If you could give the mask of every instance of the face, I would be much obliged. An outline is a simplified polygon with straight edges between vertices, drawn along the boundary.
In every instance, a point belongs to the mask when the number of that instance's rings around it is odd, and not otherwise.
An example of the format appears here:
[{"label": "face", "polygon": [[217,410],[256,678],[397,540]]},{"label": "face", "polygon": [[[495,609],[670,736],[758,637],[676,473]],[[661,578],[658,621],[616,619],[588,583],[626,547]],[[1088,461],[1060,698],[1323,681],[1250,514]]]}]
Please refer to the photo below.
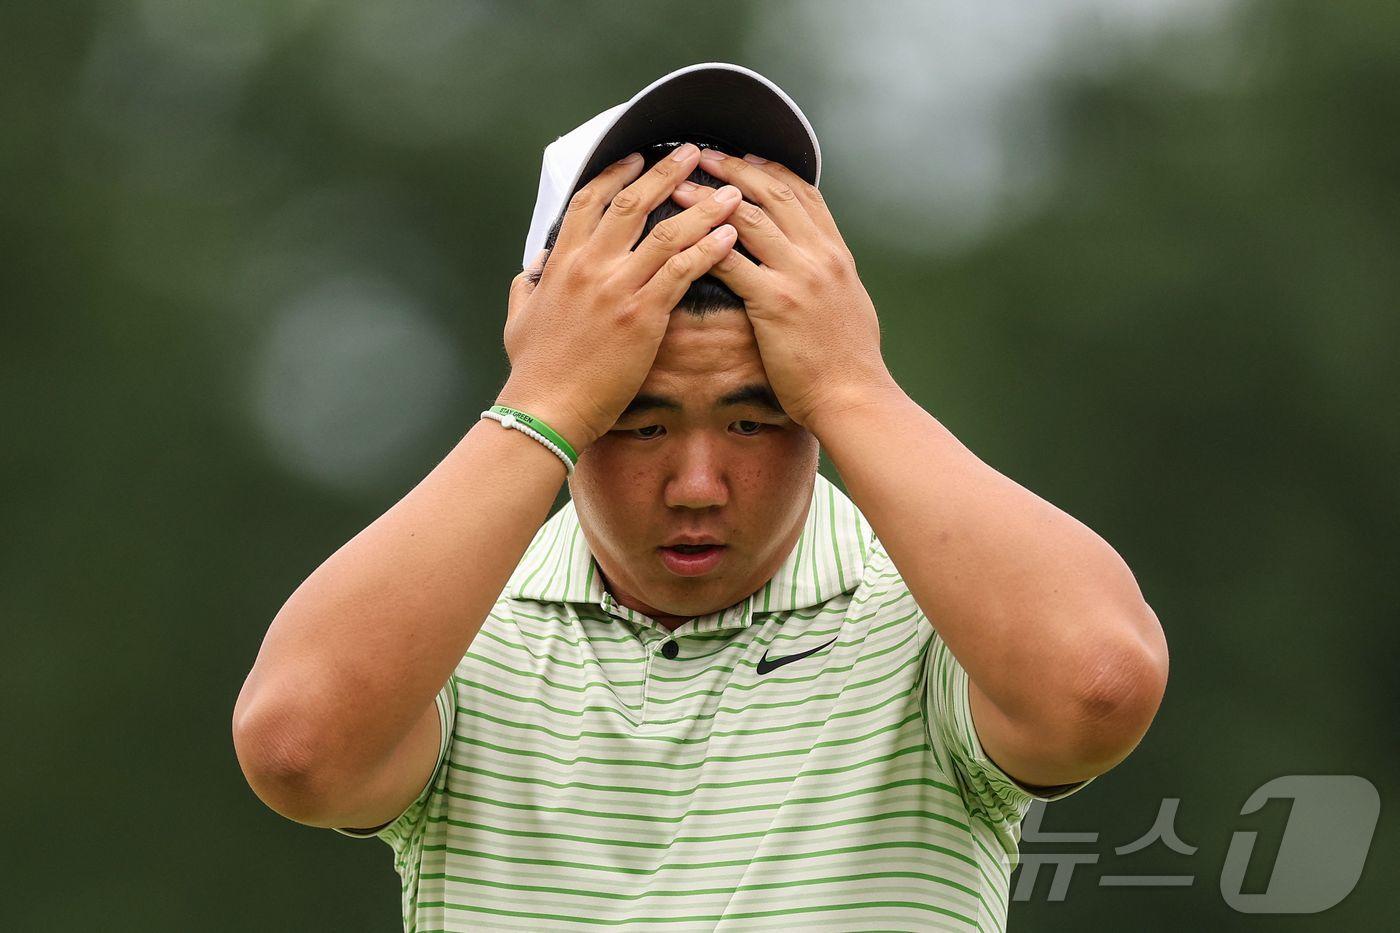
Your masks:
[{"label": "face", "polygon": [[[569,486],[583,533],[603,573],[605,585],[620,604],[670,625],[734,605],[768,581],[792,550],[805,522],[819,458],[816,437],[784,415],[771,391],[747,315],[736,308],[699,317],[674,311],[652,368],[633,402],[609,432],[581,454]],[[692,554],[667,547],[682,541],[713,544]]]}]

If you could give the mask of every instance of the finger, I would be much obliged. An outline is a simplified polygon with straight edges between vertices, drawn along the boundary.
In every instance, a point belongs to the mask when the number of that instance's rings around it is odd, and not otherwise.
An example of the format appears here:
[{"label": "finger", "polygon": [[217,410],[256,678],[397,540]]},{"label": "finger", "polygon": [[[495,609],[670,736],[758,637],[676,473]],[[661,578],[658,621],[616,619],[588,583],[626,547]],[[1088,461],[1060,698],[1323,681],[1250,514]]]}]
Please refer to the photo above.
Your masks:
[{"label": "finger", "polygon": [[523,274],[537,282],[542,276],[543,270],[549,254],[551,252],[550,248],[546,247],[538,251],[522,271]]},{"label": "finger", "polygon": [[620,192],[635,181],[642,172],[644,158],[635,152],[604,169],[573,195],[568,203],[554,249],[559,255],[570,255],[590,239],[604,211]]},{"label": "finger", "polygon": [[650,280],[637,293],[643,307],[650,309],[661,309],[668,313],[679,303],[693,282],[711,270],[730,253],[737,236],[735,229],[730,224],[724,224],[702,237],[698,242],[667,260]]},{"label": "finger", "polygon": [[748,304],[761,296],[768,278],[772,273],[757,265],[737,250],[732,248],[708,271]]},{"label": "finger", "polygon": [[[732,248],[708,271],[746,301],[761,294],[768,273],[737,250]],[[678,187],[672,198],[685,207],[692,201],[706,198],[716,189],[693,183]]]},{"label": "finger", "polygon": [[550,250],[546,248],[540,250],[532,260],[512,280],[509,290],[507,313],[507,324],[511,321],[536,287],[544,266],[545,261]]},{"label": "finger", "polygon": [[646,173],[626,187],[614,197],[599,221],[590,241],[592,247],[602,256],[618,256],[632,249],[640,237],[648,214],[666,199],[678,184],[689,176],[698,162],[699,149],[692,143],[685,143],[655,163]]},{"label": "finger", "polygon": [[[760,207],[746,201],[741,201],[729,216],[728,221],[736,227],[740,241],[749,252],[765,266],[780,270],[797,268],[804,262],[799,251],[778,226]],[[700,184],[695,192],[678,190],[672,198],[682,205],[695,198],[703,198],[711,189]]]},{"label": "finger", "polygon": [[707,195],[675,216],[657,224],[636,248],[626,262],[623,281],[635,290],[651,279],[660,267],[673,256],[694,244],[727,219],[742,199],[739,190],[733,186],[724,186],[718,190],[706,189]]},{"label": "finger", "polygon": [[763,208],[789,239],[800,246],[812,246],[824,239],[792,186],[771,176],[760,167],[739,158],[730,157],[715,149],[706,149],[702,154],[701,167],[719,179],[740,188],[746,200]]},{"label": "finger", "polygon": [[755,165],[770,176],[787,185],[795,191],[815,226],[844,247],[846,246],[824,197],[816,186],[811,184],[781,163],[763,159],[755,154],[746,154],[743,160]]}]

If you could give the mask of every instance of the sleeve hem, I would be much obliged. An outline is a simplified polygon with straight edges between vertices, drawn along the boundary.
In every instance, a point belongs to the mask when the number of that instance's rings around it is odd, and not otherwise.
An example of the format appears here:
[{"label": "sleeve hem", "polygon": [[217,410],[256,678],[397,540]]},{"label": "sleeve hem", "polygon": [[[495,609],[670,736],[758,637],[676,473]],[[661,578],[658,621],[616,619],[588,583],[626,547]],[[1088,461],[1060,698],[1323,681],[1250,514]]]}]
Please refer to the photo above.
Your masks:
[{"label": "sleeve hem", "polygon": [[395,818],[377,827],[367,828],[333,827],[335,832],[353,838],[374,838],[382,836],[396,827],[417,808],[430,793],[436,781],[446,758],[452,735],[451,724],[454,718],[457,694],[454,677],[450,677],[435,697],[435,704],[438,714],[440,733],[440,744],[436,763],[424,786],[409,805]]},{"label": "sleeve hem", "polygon": [[953,672],[959,705],[965,713],[965,730],[972,758],[992,777],[1004,783],[1017,793],[1030,799],[1045,802],[1060,800],[1077,792],[1093,781],[1094,777],[1066,784],[1034,788],[1024,784],[1007,773],[988,755],[981,741],[972,716],[970,697],[970,679],[961,665],[956,665]]}]

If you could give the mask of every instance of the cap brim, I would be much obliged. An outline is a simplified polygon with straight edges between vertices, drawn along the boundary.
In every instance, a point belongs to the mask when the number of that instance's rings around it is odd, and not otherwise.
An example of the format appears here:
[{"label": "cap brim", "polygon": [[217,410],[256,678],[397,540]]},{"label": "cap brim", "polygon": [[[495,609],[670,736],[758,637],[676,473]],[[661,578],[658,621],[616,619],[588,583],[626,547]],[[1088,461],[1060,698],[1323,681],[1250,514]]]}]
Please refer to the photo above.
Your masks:
[{"label": "cap brim", "polygon": [[607,166],[631,152],[658,143],[685,140],[706,144],[737,157],[751,152],[782,164],[815,186],[820,180],[820,153],[815,134],[799,107],[780,89],[756,73],[725,63],[704,63],[669,74],[638,93],[599,140],[583,164],[565,200]]}]

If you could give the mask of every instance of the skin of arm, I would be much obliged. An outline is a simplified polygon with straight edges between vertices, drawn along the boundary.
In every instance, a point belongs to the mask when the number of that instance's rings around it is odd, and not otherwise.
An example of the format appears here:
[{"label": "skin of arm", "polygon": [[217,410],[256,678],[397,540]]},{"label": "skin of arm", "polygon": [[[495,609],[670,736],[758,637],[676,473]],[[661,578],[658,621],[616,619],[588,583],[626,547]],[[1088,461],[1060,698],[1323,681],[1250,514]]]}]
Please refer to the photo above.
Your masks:
[{"label": "skin of arm", "polygon": [[[296,821],[321,826],[377,826],[403,811],[426,780],[437,757],[440,732],[434,697],[463,656],[553,502],[566,474],[562,461],[525,435],[481,420],[411,492],[332,555],[298,587],[273,620],[234,709],[234,744],[248,783],[270,808]],[[480,495],[482,489],[502,490],[499,495]]]},{"label": "skin of arm", "polygon": [[[494,422],[480,421],[412,491],[333,554],[301,584],[274,618],[233,711],[234,748],[249,785],[270,808],[296,821],[318,826],[377,827],[402,813],[424,786],[438,758],[440,731],[434,699],[466,652],[553,504],[567,471],[561,460],[534,440]],[[611,426],[646,378],[674,308],[690,285],[731,249],[736,234],[724,221],[739,199],[708,198],[640,238],[647,217],[698,165],[698,148],[688,144],[643,173],[644,159],[636,154],[603,170],[571,199],[553,251],[542,251],[512,282],[504,338],[512,373],[497,401],[539,417],[581,452]]]},{"label": "skin of arm", "polygon": [[868,391],[847,406],[825,410],[814,422],[816,433],[925,614],[968,674],[972,715],[986,753],[1009,775],[1032,787],[1072,783],[1104,772],[1127,756],[1145,734],[1161,700],[1167,675],[1167,649],[1161,628],[1123,559],[1100,537],[1076,519],[983,463],[940,423],[892,384],[885,392]]},{"label": "skin of arm", "polygon": [[[821,192],[784,166],[752,155],[740,159],[706,151],[704,169],[745,194],[730,220],[757,263],[731,251],[713,272],[744,300],[770,382],[786,412],[816,434],[919,605],[969,676],[973,719],[986,753],[1017,781],[1032,788],[1070,783],[1100,774],[1124,758],[1140,742],[1160,703],[1167,679],[1168,653],[1162,629],[1122,558],[1087,526],[986,465],[900,389],[883,362],[876,311]],[[706,194],[703,188],[675,195],[683,206]]]}]

